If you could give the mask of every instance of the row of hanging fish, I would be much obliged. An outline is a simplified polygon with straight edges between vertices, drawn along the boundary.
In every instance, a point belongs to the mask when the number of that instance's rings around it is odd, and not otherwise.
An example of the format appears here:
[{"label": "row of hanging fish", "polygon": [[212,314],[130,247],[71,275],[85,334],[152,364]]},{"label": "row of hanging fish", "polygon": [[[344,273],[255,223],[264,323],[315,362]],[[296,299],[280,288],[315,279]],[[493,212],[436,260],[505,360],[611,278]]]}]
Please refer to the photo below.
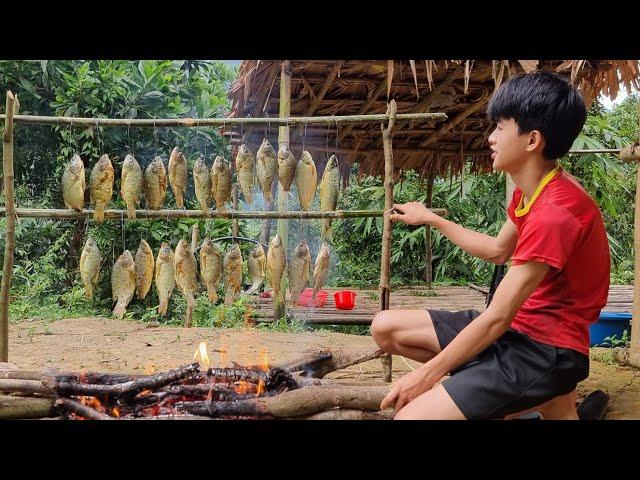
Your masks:
[{"label": "row of hanging fish", "polygon": [[[180,240],[174,253],[168,243],[163,242],[155,259],[152,251],[146,240],[142,240],[134,258],[129,250],[125,250],[118,258],[113,266],[111,275],[112,297],[116,304],[113,312],[116,317],[122,318],[128,305],[136,294],[138,299],[143,300],[149,292],[154,278],[159,302],[158,311],[159,315],[166,315],[170,298],[176,285],[184,295],[189,310],[195,306],[195,296],[198,287],[197,278],[197,261],[186,240]],[[242,259],[239,247],[235,244],[223,258],[220,252],[207,237],[202,244],[199,257],[200,276],[207,290],[208,298],[211,302],[217,302],[217,288],[220,281],[224,281],[226,292],[225,304],[231,304],[240,291],[242,276]],[[83,248],[80,259],[80,272],[87,298],[91,299],[99,276],[102,260],[100,252],[95,241],[89,236]]]},{"label": "row of hanging fish", "polygon": [[[152,251],[146,240],[142,240],[134,258],[129,250],[125,250],[118,258],[113,266],[111,276],[112,298],[116,303],[112,314],[121,319],[135,294],[141,301],[149,294],[154,278],[159,301],[158,312],[166,316],[169,300],[176,285],[183,294],[189,311],[193,309],[198,286],[196,257],[185,240],[180,240],[174,253],[168,243],[163,242],[155,259]],[[207,237],[199,249],[199,266],[200,278],[206,288],[209,301],[213,303],[218,300],[217,291],[221,279],[225,289],[225,305],[231,305],[241,292],[243,281],[243,258],[239,247],[236,243],[223,256]],[[267,273],[276,298],[288,263],[280,237],[276,235],[270,244],[267,256],[259,243],[250,253],[247,266],[252,283],[245,294],[253,294],[259,290]],[[288,276],[292,302],[296,302],[309,281],[310,255],[307,243],[303,239],[297,247],[289,264]],[[95,241],[90,236],[84,245],[80,259],[80,272],[87,298],[91,299],[99,276],[102,260],[100,252]],[[326,281],[329,272],[330,252],[324,243],[317,257],[313,274],[314,298]]]},{"label": "row of hanging fish", "polygon": [[[277,178],[284,192],[288,192],[295,181],[301,210],[308,211],[317,189],[317,173],[315,164],[309,152],[303,151],[297,163],[287,145],[282,145],[277,154],[268,140],[264,139],[254,159],[252,152],[243,144],[239,148],[236,158],[237,180],[248,204],[253,203],[253,186],[257,182],[266,201],[273,201],[272,189]],[[171,153],[168,165],[168,177],[162,159],[158,156],[143,170],[132,155],[127,155],[122,165],[120,193],[126,204],[128,218],[135,219],[135,211],[144,195],[148,209],[157,210],[162,208],[167,192],[167,185],[171,186],[178,208],[184,208],[184,195],[188,179],[188,167],[186,157],[176,146]],[[225,203],[231,201],[232,191],[232,173],[227,159],[217,155],[210,170],[201,155],[193,166],[194,191],[202,212],[207,213],[212,200],[219,211],[225,211]],[[104,219],[104,211],[113,197],[114,169],[107,154],[100,157],[90,173],[90,205],[95,207],[94,220],[101,223]],[[84,193],[86,188],[84,164],[76,153],[67,165],[63,173],[62,184],[64,203],[67,208],[81,211],[84,207]],[[320,184],[320,211],[335,210],[338,202],[339,180],[338,162],[336,156],[330,156]],[[331,241],[331,219],[323,219],[322,237]]]},{"label": "row of hanging fish", "polygon": [[[288,275],[288,280],[292,303],[295,304],[303,290],[307,287],[310,279],[311,256],[307,242],[303,240],[296,246],[288,261],[280,235],[276,235],[270,243],[266,260],[267,272],[273,291],[273,298],[278,297],[281,292],[281,283],[286,271]],[[326,243],[323,243],[316,258],[313,271],[313,299],[315,299],[318,292],[324,285],[328,276],[330,263],[330,250]]]}]

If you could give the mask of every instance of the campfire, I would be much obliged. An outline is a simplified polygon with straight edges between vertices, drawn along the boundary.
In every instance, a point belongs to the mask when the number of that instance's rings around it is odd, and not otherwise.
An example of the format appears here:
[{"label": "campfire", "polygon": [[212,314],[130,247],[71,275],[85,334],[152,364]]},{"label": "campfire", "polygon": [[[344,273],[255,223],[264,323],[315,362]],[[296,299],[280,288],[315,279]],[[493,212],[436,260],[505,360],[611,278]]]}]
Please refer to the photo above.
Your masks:
[{"label": "campfire", "polygon": [[[0,363],[0,418],[43,418],[55,416],[75,420],[210,419],[265,419],[288,418],[323,419],[378,419],[389,418],[389,413],[379,412],[379,404],[389,390],[389,386],[366,386],[340,383],[322,378],[328,373],[383,356],[383,351],[370,349],[333,351],[319,350],[289,361],[270,363],[266,349],[260,351],[258,364],[242,365],[231,361],[233,367],[214,367],[208,354],[206,342],[202,342],[195,351],[193,362],[175,369],[150,375],[141,375],[92,372],[88,373],[23,371]],[[217,350],[226,363],[226,348]]]}]

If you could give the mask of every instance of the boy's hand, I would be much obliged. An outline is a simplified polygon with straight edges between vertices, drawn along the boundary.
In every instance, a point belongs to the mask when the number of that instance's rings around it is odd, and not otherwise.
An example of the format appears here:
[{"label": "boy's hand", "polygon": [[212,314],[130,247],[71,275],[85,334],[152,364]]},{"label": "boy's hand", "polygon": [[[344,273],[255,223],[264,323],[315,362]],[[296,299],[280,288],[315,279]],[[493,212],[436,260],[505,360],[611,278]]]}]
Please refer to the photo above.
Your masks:
[{"label": "boy's hand", "polygon": [[433,225],[440,217],[428,209],[421,202],[410,202],[403,204],[394,204],[392,210],[385,212],[385,213],[391,213],[390,218],[391,221],[400,221],[409,225],[421,225],[425,224],[429,225]]},{"label": "boy's hand", "polygon": [[405,375],[396,383],[392,389],[382,401],[380,407],[383,410],[394,404],[394,412],[396,413],[407,404],[423,393],[431,389],[442,377],[437,374],[425,364],[419,368]]}]

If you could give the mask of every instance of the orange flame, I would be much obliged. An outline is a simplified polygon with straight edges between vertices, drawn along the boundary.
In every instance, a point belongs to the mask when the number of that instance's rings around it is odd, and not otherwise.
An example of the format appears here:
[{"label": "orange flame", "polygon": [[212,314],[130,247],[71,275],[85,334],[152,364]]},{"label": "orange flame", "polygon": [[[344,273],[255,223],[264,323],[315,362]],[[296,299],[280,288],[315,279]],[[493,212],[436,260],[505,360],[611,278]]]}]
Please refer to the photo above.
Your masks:
[{"label": "orange flame", "polygon": [[99,400],[95,397],[87,396],[81,396],[80,399],[82,405],[85,405],[95,409],[96,410],[102,412],[106,411],[105,410],[103,406]]},{"label": "orange flame", "polygon": [[234,391],[238,394],[244,394],[248,392],[252,387],[252,386],[249,382],[243,381],[237,381],[233,386]]},{"label": "orange flame", "polygon": [[200,342],[198,349],[194,352],[194,361],[198,361],[203,368],[207,369],[211,366],[211,362],[207,350],[207,342],[203,341],[204,342]]},{"label": "orange flame", "polygon": [[263,371],[267,371],[269,370],[269,366],[267,348],[262,348],[259,353],[260,357],[259,366]]},{"label": "orange flame", "polygon": [[116,407],[114,407],[111,412],[112,416],[118,418],[120,417],[120,413],[118,408]]},{"label": "orange flame", "polygon": [[261,380],[260,378],[256,394],[255,396],[257,397],[264,393],[265,391],[265,384],[262,378]]}]

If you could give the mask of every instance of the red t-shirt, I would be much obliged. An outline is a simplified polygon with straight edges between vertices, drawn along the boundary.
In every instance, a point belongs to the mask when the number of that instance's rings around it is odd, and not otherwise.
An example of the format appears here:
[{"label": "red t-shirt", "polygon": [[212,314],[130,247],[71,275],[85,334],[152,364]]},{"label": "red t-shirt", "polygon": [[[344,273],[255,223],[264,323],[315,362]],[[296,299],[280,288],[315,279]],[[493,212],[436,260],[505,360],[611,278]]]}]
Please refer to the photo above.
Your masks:
[{"label": "red t-shirt", "polygon": [[516,187],[507,214],[517,227],[517,244],[511,260],[513,265],[534,261],[549,264],[551,268],[543,280],[518,311],[511,325],[512,329],[527,335],[536,341],[589,354],[589,325],[597,321],[602,308],[606,305],[609,287],[610,267],[609,247],[602,216],[596,204],[574,177],[560,169],[542,190],[528,210],[522,210],[516,215],[522,196],[521,190]]}]

